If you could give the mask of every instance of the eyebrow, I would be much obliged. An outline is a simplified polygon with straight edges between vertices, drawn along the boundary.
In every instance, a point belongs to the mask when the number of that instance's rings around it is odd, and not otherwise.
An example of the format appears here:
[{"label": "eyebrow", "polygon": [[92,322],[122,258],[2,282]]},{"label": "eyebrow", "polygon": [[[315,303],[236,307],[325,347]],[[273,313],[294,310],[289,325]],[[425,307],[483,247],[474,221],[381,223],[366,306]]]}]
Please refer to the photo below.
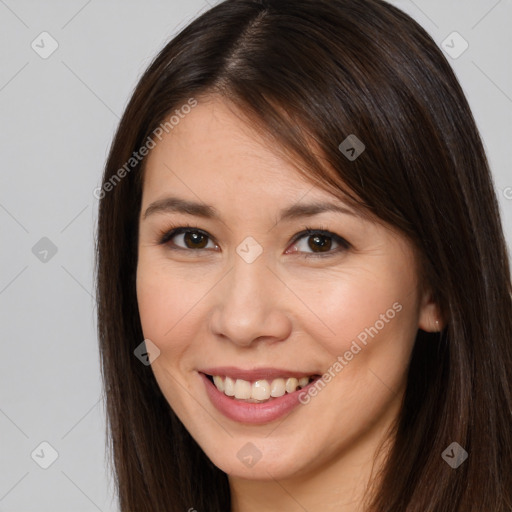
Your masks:
[{"label": "eyebrow", "polygon": [[[209,219],[221,219],[220,215],[214,207],[203,203],[187,200],[175,197],[166,197],[150,204],[143,215],[143,220],[149,216],[158,213],[169,213],[174,212],[186,214]],[[340,204],[336,204],[327,202],[315,202],[306,204],[298,203],[281,210],[278,222],[316,215],[325,212],[336,212],[359,217],[358,213]]]}]

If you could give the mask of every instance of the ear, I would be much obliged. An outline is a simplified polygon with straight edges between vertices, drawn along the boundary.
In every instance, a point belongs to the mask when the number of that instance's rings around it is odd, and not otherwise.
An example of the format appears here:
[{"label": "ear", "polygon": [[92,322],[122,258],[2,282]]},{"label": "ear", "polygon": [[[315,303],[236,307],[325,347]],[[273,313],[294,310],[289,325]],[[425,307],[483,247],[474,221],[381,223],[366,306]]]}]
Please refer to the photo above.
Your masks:
[{"label": "ear", "polygon": [[424,291],[421,300],[419,314],[419,320],[418,327],[427,332],[440,332],[445,327],[445,323],[442,317],[440,309],[437,303],[433,298],[432,292],[429,289]]}]

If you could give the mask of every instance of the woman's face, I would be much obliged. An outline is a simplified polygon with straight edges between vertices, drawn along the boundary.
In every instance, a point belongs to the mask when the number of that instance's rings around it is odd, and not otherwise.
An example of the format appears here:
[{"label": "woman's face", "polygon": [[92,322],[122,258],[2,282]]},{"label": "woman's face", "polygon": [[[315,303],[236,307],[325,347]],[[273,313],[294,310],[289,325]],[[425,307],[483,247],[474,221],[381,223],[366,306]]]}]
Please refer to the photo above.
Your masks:
[{"label": "woman's face", "polygon": [[[148,157],[143,186],[137,276],[137,297],[144,336],[161,351],[152,364],[153,373],[168,403],[210,459],[229,475],[246,479],[284,478],[316,472],[322,468],[349,460],[354,468],[371,460],[378,443],[397,414],[406,382],[406,370],[418,327],[431,331],[434,311],[428,296],[420,294],[414,256],[410,244],[393,230],[361,218],[337,198],[305,181],[291,165],[279,157],[223,101],[214,98],[195,107],[157,144]],[[187,229],[167,235],[174,227]]]}]

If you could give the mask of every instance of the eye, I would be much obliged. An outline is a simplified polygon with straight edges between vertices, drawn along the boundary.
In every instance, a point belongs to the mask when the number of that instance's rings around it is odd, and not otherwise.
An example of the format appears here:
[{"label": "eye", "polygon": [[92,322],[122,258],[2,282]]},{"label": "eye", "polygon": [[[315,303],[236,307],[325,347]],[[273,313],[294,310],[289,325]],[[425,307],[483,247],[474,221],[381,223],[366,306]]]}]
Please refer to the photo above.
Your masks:
[{"label": "eye", "polygon": [[305,257],[328,256],[341,252],[350,248],[351,244],[338,235],[329,231],[322,229],[316,229],[306,228],[304,231],[296,235],[293,242],[292,249],[286,252],[299,253],[306,253]]},{"label": "eye", "polygon": [[[171,243],[173,249],[179,249],[188,250],[214,248],[218,247],[210,240],[209,235],[200,229],[189,226],[182,226],[163,233],[160,239],[160,244],[167,244]],[[210,241],[213,247],[207,247]]]},{"label": "eye", "polygon": [[[305,257],[327,257],[341,252],[350,248],[352,245],[340,236],[325,229],[313,229],[307,227],[295,236],[291,246],[286,252],[294,254],[301,253]],[[200,229],[193,226],[181,226],[166,230],[159,235],[159,244],[166,245],[172,250],[185,250],[218,249],[218,245],[214,243],[209,234]]]}]

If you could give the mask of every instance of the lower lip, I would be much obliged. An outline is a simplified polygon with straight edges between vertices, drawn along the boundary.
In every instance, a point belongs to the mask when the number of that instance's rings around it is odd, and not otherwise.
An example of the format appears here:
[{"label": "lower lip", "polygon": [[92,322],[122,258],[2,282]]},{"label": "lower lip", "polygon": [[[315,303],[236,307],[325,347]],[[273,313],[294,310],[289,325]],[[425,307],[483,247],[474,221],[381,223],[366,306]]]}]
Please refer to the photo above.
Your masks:
[{"label": "lower lip", "polygon": [[262,403],[250,403],[237,400],[227,396],[218,390],[214,384],[207,378],[205,374],[199,373],[205,384],[206,391],[212,403],[216,408],[220,412],[230,419],[238,422],[252,424],[262,424],[274,421],[284,416],[293,410],[296,406],[302,404],[299,400],[299,394],[308,391],[308,387],[315,383],[315,380],[303,388],[291,393],[287,393],[281,397]]}]

